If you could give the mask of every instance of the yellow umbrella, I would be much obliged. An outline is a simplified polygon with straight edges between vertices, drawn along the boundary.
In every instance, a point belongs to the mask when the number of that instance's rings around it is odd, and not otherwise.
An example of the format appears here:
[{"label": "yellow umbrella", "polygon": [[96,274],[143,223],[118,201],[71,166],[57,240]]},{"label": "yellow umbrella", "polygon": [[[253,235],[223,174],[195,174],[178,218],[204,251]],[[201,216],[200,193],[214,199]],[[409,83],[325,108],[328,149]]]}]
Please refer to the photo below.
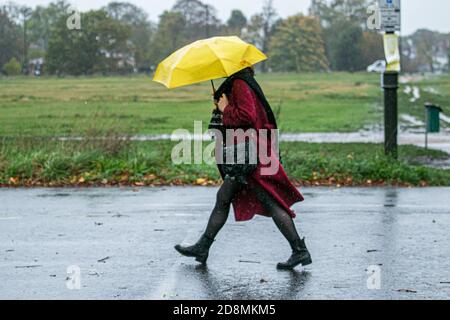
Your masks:
[{"label": "yellow umbrella", "polygon": [[267,59],[267,56],[254,46],[245,42],[235,35],[230,37],[215,37],[197,41],[180,49],[159,64],[153,80],[162,84],[169,88],[174,88],[210,80],[227,77],[241,70]]}]

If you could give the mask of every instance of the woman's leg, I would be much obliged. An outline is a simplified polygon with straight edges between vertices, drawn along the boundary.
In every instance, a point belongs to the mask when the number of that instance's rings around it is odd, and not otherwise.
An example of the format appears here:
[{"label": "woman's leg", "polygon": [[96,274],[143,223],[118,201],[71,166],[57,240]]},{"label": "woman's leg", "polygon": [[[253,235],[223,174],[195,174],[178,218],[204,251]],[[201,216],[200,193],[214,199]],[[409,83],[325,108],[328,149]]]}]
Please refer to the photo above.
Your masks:
[{"label": "woman's leg", "polygon": [[293,254],[287,262],[278,264],[278,269],[292,269],[300,264],[307,265],[312,263],[311,258],[304,241],[300,237],[295,226],[295,224],[292,218],[284,208],[265,190],[261,187],[257,187],[257,195],[258,199],[263,205],[268,213],[270,213],[277,227],[290,244],[293,251]]},{"label": "woman's leg", "polygon": [[258,200],[262,203],[267,212],[271,214],[274,221],[279,230],[290,243],[301,239],[297,231],[296,227],[292,218],[286,211],[266,190],[261,187],[258,187],[257,196]]},{"label": "woman's leg", "polygon": [[226,179],[217,194],[215,206],[209,219],[209,221],[204,234],[207,238],[214,240],[219,232],[223,227],[228,219],[229,214],[232,202],[234,198],[238,192],[241,188],[241,184],[234,180],[230,179]]},{"label": "woman's leg", "polygon": [[195,257],[198,262],[205,263],[208,257],[210,248],[220,230],[223,228],[228,218],[232,202],[234,198],[241,188],[243,186],[238,182],[231,179],[226,179],[218,192],[215,206],[209,219],[208,224],[204,233],[198,242],[193,246],[186,247],[179,245],[175,246],[176,250],[183,255],[190,257]]}]

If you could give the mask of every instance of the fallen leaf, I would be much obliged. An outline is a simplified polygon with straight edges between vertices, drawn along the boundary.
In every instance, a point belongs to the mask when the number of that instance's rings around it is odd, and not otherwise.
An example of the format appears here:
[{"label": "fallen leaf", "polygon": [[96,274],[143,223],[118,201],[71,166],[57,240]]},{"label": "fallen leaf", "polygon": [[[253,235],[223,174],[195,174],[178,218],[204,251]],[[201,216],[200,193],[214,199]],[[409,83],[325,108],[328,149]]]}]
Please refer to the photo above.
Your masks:
[{"label": "fallen leaf", "polygon": [[98,260],[98,263],[107,263],[105,262],[111,258],[108,256],[102,259]]},{"label": "fallen leaf", "polygon": [[239,263],[244,263],[255,264],[259,264],[262,262],[255,261],[241,260],[239,260]]},{"label": "fallen leaf", "polygon": [[9,180],[10,184],[14,184],[14,185],[18,184],[20,180],[19,177],[11,177]]},{"label": "fallen leaf", "polygon": [[409,293],[417,293],[417,291],[412,289],[399,289],[395,291],[398,291],[396,292]]},{"label": "fallen leaf", "polygon": [[41,265],[28,265],[24,266],[16,266],[14,267],[18,269],[29,268],[38,268],[43,266]]},{"label": "fallen leaf", "polygon": [[157,177],[153,174],[152,174],[145,176],[146,181],[147,180],[150,180],[151,181],[156,179]]},{"label": "fallen leaf", "polygon": [[198,179],[197,179],[195,183],[197,185],[204,185],[202,184],[206,183],[207,180],[202,178]]}]

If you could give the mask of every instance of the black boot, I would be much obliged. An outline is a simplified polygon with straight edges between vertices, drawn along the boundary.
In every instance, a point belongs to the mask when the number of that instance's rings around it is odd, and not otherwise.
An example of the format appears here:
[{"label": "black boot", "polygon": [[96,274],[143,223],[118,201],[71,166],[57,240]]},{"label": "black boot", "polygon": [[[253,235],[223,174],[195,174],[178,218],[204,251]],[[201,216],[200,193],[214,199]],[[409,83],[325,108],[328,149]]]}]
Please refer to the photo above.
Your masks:
[{"label": "black boot", "polygon": [[299,265],[305,266],[312,264],[312,260],[309,252],[305,244],[305,239],[301,240],[301,239],[291,243],[291,245],[293,252],[291,256],[287,262],[277,264],[277,268],[280,270],[292,270]]},{"label": "black boot", "polygon": [[180,245],[176,245],[175,248],[179,253],[187,257],[192,257],[196,258],[196,261],[205,264],[208,258],[209,254],[209,250],[214,241],[213,239],[210,239],[204,235],[200,238],[200,239],[195,245],[188,247],[184,247]]}]

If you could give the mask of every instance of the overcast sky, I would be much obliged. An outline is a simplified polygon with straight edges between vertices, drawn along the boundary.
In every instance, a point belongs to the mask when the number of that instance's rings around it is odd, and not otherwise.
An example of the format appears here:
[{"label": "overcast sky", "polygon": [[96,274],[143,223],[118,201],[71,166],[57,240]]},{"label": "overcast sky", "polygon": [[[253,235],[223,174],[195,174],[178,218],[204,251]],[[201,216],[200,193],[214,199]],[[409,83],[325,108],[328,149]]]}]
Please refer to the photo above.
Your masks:
[{"label": "overcast sky", "polygon": [[[450,0],[403,0],[403,18],[402,34],[409,34],[420,28],[427,28],[433,30],[444,32],[450,32]],[[220,18],[225,21],[229,16],[231,10],[235,8],[241,9],[246,15],[250,15],[260,10],[264,0],[206,0],[203,1],[216,7]],[[174,0],[121,0],[133,3],[143,8],[149,15],[152,21],[157,21],[159,15],[165,10],[171,8],[176,1]],[[274,3],[280,15],[284,17],[299,12],[306,12],[309,6],[310,0],[274,0]],[[111,1],[109,0],[72,0],[71,3],[82,11],[89,9],[99,8]],[[14,2],[31,6],[48,3],[52,0],[12,0]],[[0,0],[1,5],[9,1]]]}]

